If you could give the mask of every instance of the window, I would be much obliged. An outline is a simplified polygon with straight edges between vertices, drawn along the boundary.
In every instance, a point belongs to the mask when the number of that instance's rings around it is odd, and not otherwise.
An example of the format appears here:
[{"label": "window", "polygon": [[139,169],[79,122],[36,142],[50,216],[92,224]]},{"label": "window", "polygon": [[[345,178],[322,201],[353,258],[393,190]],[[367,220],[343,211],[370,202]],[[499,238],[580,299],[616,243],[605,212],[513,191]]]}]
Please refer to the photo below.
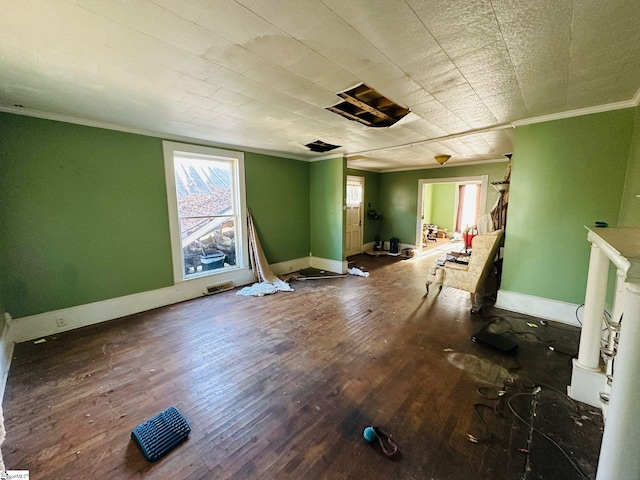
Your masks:
[{"label": "window", "polygon": [[247,267],[246,253],[244,174],[243,153],[169,142],[163,142],[174,275],[177,282]]},{"label": "window", "polygon": [[466,184],[462,185],[458,185],[458,209],[456,219],[456,232],[462,232],[472,226],[475,226],[479,216],[480,206],[480,196],[481,190],[479,184]]},{"label": "window", "polygon": [[347,198],[347,206],[359,206],[362,202],[363,190],[361,182],[348,181],[347,184],[346,196]]}]

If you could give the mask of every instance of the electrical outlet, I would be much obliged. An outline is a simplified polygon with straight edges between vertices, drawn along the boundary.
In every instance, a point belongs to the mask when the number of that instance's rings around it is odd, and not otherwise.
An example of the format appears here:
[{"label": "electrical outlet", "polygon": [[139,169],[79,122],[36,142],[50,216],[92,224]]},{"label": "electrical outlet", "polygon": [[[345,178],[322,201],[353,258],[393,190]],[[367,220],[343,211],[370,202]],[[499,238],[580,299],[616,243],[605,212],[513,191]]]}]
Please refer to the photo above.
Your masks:
[{"label": "electrical outlet", "polygon": [[57,318],[56,321],[57,327],[65,327],[67,324],[64,318]]}]

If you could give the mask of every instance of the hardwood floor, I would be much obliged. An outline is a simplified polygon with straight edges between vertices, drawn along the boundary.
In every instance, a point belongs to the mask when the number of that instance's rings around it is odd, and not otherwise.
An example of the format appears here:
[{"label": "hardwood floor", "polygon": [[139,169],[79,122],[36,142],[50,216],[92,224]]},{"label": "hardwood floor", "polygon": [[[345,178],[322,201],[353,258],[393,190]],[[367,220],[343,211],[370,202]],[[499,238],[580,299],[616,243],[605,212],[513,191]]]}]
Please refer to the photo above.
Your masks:
[{"label": "hardwood floor", "polygon": [[[554,388],[564,392],[570,379],[570,352],[577,352],[578,330],[565,325],[527,326],[536,319],[506,318],[509,313],[491,309],[485,318],[470,315],[469,294],[447,288],[423,298],[425,269],[434,259],[355,256],[355,265],[366,268],[371,275],[291,282],[295,292],[257,298],[236,296],[233,290],[46,338],[46,343],[25,342],[16,346],[3,404],[8,437],[2,447],[7,469],[29,469],[32,479],[280,479],[353,478],[382,479],[582,479],[569,461],[547,440],[516,419],[507,403],[522,417],[561,444],[588,479],[594,476],[601,436],[602,418],[589,407],[574,404]],[[189,439],[156,463],[148,463],[129,437],[135,426],[174,404],[184,413],[192,428]],[[517,356],[508,356],[470,341],[470,334],[486,326],[494,331],[533,332],[525,334],[504,333],[519,343]],[[380,426],[392,434],[401,451],[393,458],[384,457],[378,445],[365,442],[361,433],[367,425]],[[498,400],[491,400],[505,384],[507,392]],[[532,395],[534,385],[543,384],[540,394]],[[555,341],[556,351],[547,349],[547,341]]]}]

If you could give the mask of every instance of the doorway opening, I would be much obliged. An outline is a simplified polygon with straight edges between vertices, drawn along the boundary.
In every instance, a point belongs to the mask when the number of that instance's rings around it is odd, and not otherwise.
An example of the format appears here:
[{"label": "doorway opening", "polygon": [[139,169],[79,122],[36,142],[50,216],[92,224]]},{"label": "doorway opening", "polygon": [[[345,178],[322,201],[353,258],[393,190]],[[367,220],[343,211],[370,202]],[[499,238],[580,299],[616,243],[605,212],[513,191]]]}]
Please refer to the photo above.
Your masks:
[{"label": "doorway opening", "polygon": [[428,179],[419,179],[416,231],[416,243],[420,255],[440,239],[450,239],[460,234],[467,228],[474,225],[479,217],[486,213],[486,203],[488,184],[488,175],[481,176]]}]

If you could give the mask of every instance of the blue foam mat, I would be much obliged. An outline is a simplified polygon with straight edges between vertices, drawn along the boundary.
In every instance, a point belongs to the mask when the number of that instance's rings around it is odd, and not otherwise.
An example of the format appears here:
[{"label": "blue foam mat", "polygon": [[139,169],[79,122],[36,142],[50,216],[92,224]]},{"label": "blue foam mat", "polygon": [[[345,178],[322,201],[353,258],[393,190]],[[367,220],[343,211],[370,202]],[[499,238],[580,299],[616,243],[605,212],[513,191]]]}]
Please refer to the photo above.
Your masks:
[{"label": "blue foam mat", "polygon": [[131,434],[132,438],[141,450],[146,459],[151,462],[156,461],[182,442],[187,439],[191,429],[187,421],[181,412],[175,407],[169,407],[152,418],[146,421],[134,428]]}]

